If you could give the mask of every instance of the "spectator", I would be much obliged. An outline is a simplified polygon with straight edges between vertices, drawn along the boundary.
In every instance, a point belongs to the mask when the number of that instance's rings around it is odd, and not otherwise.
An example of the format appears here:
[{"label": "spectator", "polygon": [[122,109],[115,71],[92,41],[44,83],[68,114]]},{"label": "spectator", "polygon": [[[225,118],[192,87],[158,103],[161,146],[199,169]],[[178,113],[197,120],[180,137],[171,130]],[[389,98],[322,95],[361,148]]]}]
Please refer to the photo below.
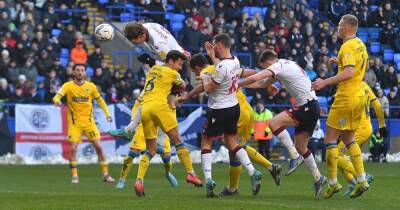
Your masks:
[{"label": "spectator", "polygon": [[75,47],[71,50],[70,57],[71,60],[76,64],[86,64],[88,55],[87,54],[86,50],[83,47],[83,40],[78,39],[75,43]]},{"label": "spectator", "polygon": [[395,32],[393,31],[392,26],[391,24],[387,24],[385,28],[380,33],[379,39],[382,44],[391,45],[394,43],[395,36]]},{"label": "spectator", "polygon": [[195,53],[199,52],[201,47],[202,43],[200,43],[202,35],[198,27],[198,22],[196,21],[194,21],[191,27],[184,35],[183,40],[183,44],[185,48],[186,49],[190,52]]},{"label": "spectator", "polygon": [[367,84],[371,87],[374,87],[375,86],[377,82],[377,78],[374,71],[370,68],[368,68],[365,74],[364,79]]},{"label": "spectator", "polygon": [[51,70],[48,74],[46,80],[45,78],[44,85],[46,89],[48,89],[52,86],[51,85],[61,86],[61,82],[57,76],[57,74],[55,70]]},{"label": "spectator", "polygon": [[88,34],[88,31],[87,31],[89,23],[89,18],[86,6],[84,1],[80,1],[77,6],[76,9],[81,11],[77,12],[75,12],[73,18],[73,19],[75,23],[75,27],[81,29],[78,31],[82,31],[83,33]]},{"label": "spectator", "polygon": [[394,42],[392,46],[393,46],[395,51],[399,52],[400,50],[400,30],[397,30],[396,34],[395,35]]},{"label": "spectator", "polygon": [[215,12],[214,7],[212,7],[210,0],[206,0],[202,6],[200,6],[199,12],[202,17],[211,19],[212,21],[215,17]]},{"label": "spectator", "polygon": [[366,6],[363,6],[357,17],[358,17],[359,23],[359,27],[368,27],[369,25],[369,21],[370,23],[369,19],[370,13],[368,7],[368,6],[364,5]]},{"label": "spectator", "polygon": [[71,67],[67,67],[65,71],[61,74],[61,79],[62,83],[63,83],[73,80],[73,68]]},{"label": "spectator", "polygon": [[2,78],[0,80],[0,100],[8,100],[10,99],[12,95],[11,90],[6,79]]},{"label": "spectator", "polygon": [[34,104],[38,103],[42,103],[42,99],[40,95],[37,91],[37,87],[34,85],[30,88],[30,92],[26,97],[26,103],[34,103]]},{"label": "spectator", "polygon": [[27,98],[24,96],[23,89],[21,87],[17,86],[13,95],[11,98],[10,102],[17,103],[25,103],[27,102]]},{"label": "spectator", "polygon": [[369,25],[375,27],[379,27],[380,25],[384,25],[388,24],[384,21],[384,13],[383,8],[382,6],[378,6],[378,9],[370,14],[369,21]]},{"label": "spectator", "polygon": [[215,13],[216,17],[224,17],[226,14],[225,8],[225,4],[223,0],[218,0],[220,1],[217,1],[216,5],[217,5],[215,9]]},{"label": "spectator", "polygon": [[386,24],[390,24],[394,26],[397,25],[397,20],[395,12],[392,10],[392,6],[390,2],[386,2],[384,5],[384,8],[383,13],[384,11],[383,22],[381,23]]},{"label": "spectator", "polygon": [[194,1],[182,0],[176,0],[175,3],[175,9],[178,13],[179,12],[189,13],[194,6]]},{"label": "spectator", "polygon": [[377,90],[377,97],[383,108],[385,117],[388,117],[389,115],[389,104],[390,106],[388,99],[384,94],[384,91],[380,88],[378,89]]},{"label": "spectator", "polygon": [[[150,4],[148,5],[147,9],[152,12],[165,12],[166,10],[163,5],[161,1],[162,0],[152,0]],[[165,21],[165,14],[152,14],[151,17],[156,23],[163,24]]]},{"label": "spectator", "polygon": [[258,152],[262,155],[268,159],[270,159],[270,147],[271,143],[270,141],[272,138],[272,133],[270,128],[269,127],[269,122],[272,118],[273,116],[272,112],[264,107],[264,102],[262,101],[258,101],[254,111],[253,133],[254,139],[255,140],[256,140],[258,144]]},{"label": "spectator", "polygon": [[66,29],[62,30],[62,31],[59,37],[59,41],[62,48],[66,48],[70,49],[74,46],[75,36],[76,31],[75,30],[73,25],[72,24],[68,24]]},{"label": "spectator", "polygon": [[18,81],[18,78],[21,73],[21,69],[17,64],[15,60],[11,60],[11,61],[7,69],[8,70],[7,75],[7,80],[14,84]]},{"label": "spectator", "polygon": [[11,21],[7,12],[5,11],[4,11],[0,13],[0,31],[4,32],[8,30],[8,27],[11,23]]},{"label": "spectator", "polygon": [[106,98],[108,103],[118,103],[119,99],[118,100],[118,95],[117,90],[115,86],[112,86],[110,89],[109,94],[108,92]]},{"label": "spectator", "polygon": [[384,76],[385,72],[384,71],[384,67],[379,57],[376,57],[370,65],[370,70],[371,68],[374,72],[377,78],[377,82],[382,82],[384,80]]},{"label": "spectator", "polygon": [[[279,90],[279,94],[276,96],[275,100],[275,104],[282,105],[289,105],[291,104],[290,99],[290,97],[287,92],[286,89],[283,88]],[[278,108],[277,108],[275,112],[278,113],[278,112],[282,112],[286,107],[280,107]]]},{"label": "spectator", "polygon": [[390,65],[389,65],[385,73],[384,74],[383,81],[382,79],[381,85],[383,89],[389,89],[398,85],[398,78],[395,72],[395,70],[394,66]]},{"label": "spectator", "polygon": [[[384,149],[385,151],[384,145],[384,141],[383,136],[380,135],[379,130],[378,130],[371,136],[369,144],[369,149],[371,154],[370,158],[371,158],[373,162],[379,162],[382,154],[384,154]],[[384,155],[385,157],[386,159],[386,155]]]},{"label": "spectator", "polygon": [[104,90],[108,90],[110,85],[109,78],[105,77],[103,73],[103,69],[101,67],[97,67],[95,70],[95,73],[93,77],[92,78],[92,82],[98,86],[102,87]]},{"label": "spectator", "polygon": [[225,8],[226,13],[225,14],[225,18],[228,22],[232,22],[230,21],[235,20],[240,21],[241,15],[242,17],[242,12],[241,10],[236,3],[236,1],[232,0],[230,0],[229,7]]},{"label": "spectator", "polygon": [[59,75],[63,75],[61,74],[65,73],[65,67],[61,65],[60,58],[56,57],[58,58],[55,58],[53,63],[51,67],[50,68],[54,70],[55,70],[56,74]]},{"label": "spectator", "polygon": [[95,48],[92,54],[89,55],[89,59],[88,62],[90,67],[95,68],[99,67],[101,65],[101,61],[105,58],[104,57],[103,53],[102,53],[99,45],[95,45]]},{"label": "spectator", "polygon": [[[391,106],[400,106],[400,98],[398,94],[398,90],[395,90],[393,87],[390,91],[388,98],[389,104]],[[392,108],[390,111],[390,117],[396,119],[400,118],[400,109],[398,108]]]},{"label": "spectator", "polygon": [[318,119],[316,126],[308,144],[308,147],[312,153],[315,158],[316,156],[317,150],[321,149],[321,161],[325,162],[325,153],[326,153],[324,141],[324,133],[320,126],[320,122]]},{"label": "spectator", "polygon": [[47,103],[53,103],[53,100],[52,100],[55,95],[57,94],[58,90],[58,86],[54,84],[51,84],[48,92],[45,92],[44,102]]},{"label": "spectator", "polygon": [[36,60],[36,65],[35,65],[38,71],[39,75],[45,76],[46,75],[47,75],[53,63],[51,58],[49,56],[48,52],[46,50],[42,50],[40,53],[40,55],[37,61]]},{"label": "spectator", "polygon": [[[30,58],[26,60],[25,64],[21,69],[21,74],[24,75],[23,79],[24,78],[32,82],[34,82],[36,79],[38,75],[38,73],[37,69],[33,64],[33,60],[34,59]],[[21,80],[21,75],[19,76],[19,80]]]}]

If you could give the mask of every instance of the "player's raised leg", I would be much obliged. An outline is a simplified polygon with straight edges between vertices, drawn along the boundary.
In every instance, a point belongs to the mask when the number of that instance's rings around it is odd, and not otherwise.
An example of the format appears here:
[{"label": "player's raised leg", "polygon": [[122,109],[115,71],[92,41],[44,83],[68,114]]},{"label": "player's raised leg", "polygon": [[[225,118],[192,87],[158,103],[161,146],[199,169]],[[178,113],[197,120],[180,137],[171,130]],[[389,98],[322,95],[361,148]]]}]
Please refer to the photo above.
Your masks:
[{"label": "player's raised leg", "polygon": [[158,145],[157,153],[160,154],[162,159],[165,172],[165,175],[168,181],[172,187],[177,187],[178,185],[178,183],[175,177],[171,172],[172,168],[171,153],[171,149],[169,139],[165,139],[165,135],[163,135],[165,141],[163,142],[163,146],[159,144]]},{"label": "player's raised leg", "polygon": [[270,127],[274,135],[278,137],[280,141],[288,151],[290,158],[289,167],[285,175],[289,175],[293,173],[297,168],[299,166],[303,163],[303,157],[299,155],[299,154],[296,149],[288,131],[284,128],[291,126],[296,126],[296,122],[294,122],[292,118],[285,112],[282,112],[275,116],[274,116],[270,123]]}]

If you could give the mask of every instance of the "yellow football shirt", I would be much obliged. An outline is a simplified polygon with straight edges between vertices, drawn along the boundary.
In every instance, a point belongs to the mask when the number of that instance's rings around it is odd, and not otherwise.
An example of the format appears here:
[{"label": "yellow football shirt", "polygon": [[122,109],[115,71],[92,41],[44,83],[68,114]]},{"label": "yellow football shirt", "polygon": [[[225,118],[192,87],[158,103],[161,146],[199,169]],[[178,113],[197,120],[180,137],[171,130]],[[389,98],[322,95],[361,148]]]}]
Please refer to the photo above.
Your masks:
[{"label": "yellow football shirt", "polygon": [[365,94],[361,84],[368,64],[368,55],[367,50],[364,43],[357,37],[353,37],[355,38],[350,39],[343,43],[339,51],[338,56],[338,74],[344,71],[344,68],[348,66],[354,66],[354,74],[352,78],[343,82],[339,83],[337,87],[336,98],[343,96],[362,96]]},{"label": "yellow football shirt", "polygon": [[[236,93],[238,100],[239,105],[243,104],[244,103],[248,103],[246,95],[243,93],[242,88],[238,88],[237,92]],[[209,74],[209,75],[213,74],[215,70],[215,66],[214,65],[210,65],[200,71],[200,75]],[[239,73],[241,78],[244,71],[241,67]]]},{"label": "yellow football shirt", "polygon": [[[74,81],[70,81],[63,84],[61,88],[53,99],[55,102],[59,101],[62,97],[66,96],[67,100],[67,105],[69,109],[68,118],[73,124],[84,125],[89,123],[93,123],[93,114],[92,112],[93,108],[92,103],[93,99],[99,99],[101,96],[96,87],[93,83],[86,81],[81,85],[76,84]],[[111,116],[107,108],[101,108],[106,112],[106,116]]]},{"label": "yellow football shirt", "polygon": [[147,74],[146,78],[146,82],[139,101],[143,104],[148,102],[167,103],[167,96],[171,93],[171,89],[173,85],[180,85],[184,82],[180,76],[179,72],[166,66],[154,65]]}]

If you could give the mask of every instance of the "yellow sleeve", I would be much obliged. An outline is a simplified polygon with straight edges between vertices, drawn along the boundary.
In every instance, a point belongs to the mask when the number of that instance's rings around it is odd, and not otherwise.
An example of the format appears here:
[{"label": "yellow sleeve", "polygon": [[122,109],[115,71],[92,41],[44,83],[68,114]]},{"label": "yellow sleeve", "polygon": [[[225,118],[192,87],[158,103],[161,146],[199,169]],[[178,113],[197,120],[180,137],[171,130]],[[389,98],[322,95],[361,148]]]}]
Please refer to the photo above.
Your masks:
[{"label": "yellow sleeve", "polygon": [[92,93],[92,97],[98,101],[99,105],[106,115],[106,117],[112,116],[111,115],[107,107],[107,105],[104,100],[101,96],[98,90],[95,85],[93,85],[93,89],[94,89]]},{"label": "yellow sleeve", "polygon": [[384,110],[383,110],[380,102],[376,98],[373,100],[371,100],[371,104],[374,109],[378,119],[379,123],[379,128],[386,127],[385,122],[384,114]]},{"label": "yellow sleeve", "polygon": [[64,97],[67,91],[69,86],[66,84],[62,85],[62,86],[53,98],[53,102],[56,103],[56,102],[60,102],[62,97]]},{"label": "yellow sleeve", "polygon": [[355,56],[353,51],[350,47],[346,46],[344,46],[342,50],[341,48],[342,59],[342,63],[343,67],[351,66],[355,66],[356,62],[355,61]]},{"label": "yellow sleeve", "polygon": [[184,82],[179,73],[177,72],[175,77],[173,81],[173,84],[178,86],[184,83]]}]

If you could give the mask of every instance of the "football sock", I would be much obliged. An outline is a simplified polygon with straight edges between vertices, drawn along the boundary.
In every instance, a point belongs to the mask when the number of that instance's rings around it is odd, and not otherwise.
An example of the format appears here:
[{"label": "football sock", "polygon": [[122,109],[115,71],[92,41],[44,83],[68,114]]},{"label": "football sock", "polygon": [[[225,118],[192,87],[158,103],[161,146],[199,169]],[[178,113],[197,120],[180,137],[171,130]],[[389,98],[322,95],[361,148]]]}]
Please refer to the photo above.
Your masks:
[{"label": "football sock", "polygon": [[336,183],[337,183],[337,174],[338,156],[338,151],[337,144],[335,143],[329,143],[331,144],[326,144],[326,159],[327,163],[328,179],[329,184],[332,185]]},{"label": "football sock", "polygon": [[229,182],[229,186],[228,190],[229,190],[232,192],[238,189],[239,184],[240,180],[240,175],[242,170],[242,166],[239,160],[236,159],[236,157],[231,158],[232,156],[230,158],[229,177],[230,178]]},{"label": "football sock", "polygon": [[234,155],[239,159],[241,163],[246,169],[249,175],[252,176],[254,173],[255,169],[250,160],[246,152],[242,147],[238,146],[232,151],[232,155]]},{"label": "football sock", "polygon": [[170,173],[170,172],[172,168],[172,164],[171,157],[169,156],[167,157],[162,157],[162,159],[165,171],[166,174]]},{"label": "football sock", "polygon": [[313,155],[310,150],[306,150],[308,151],[303,155],[304,159],[304,162],[306,166],[312,175],[314,179],[314,182],[318,182],[321,176],[321,175],[318,168]]},{"label": "football sock", "polygon": [[202,150],[201,153],[201,159],[202,167],[204,175],[205,180],[210,179],[212,179],[212,157],[211,150]]},{"label": "football sock", "polygon": [[248,146],[244,146],[243,149],[244,147],[246,151],[248,155],[248,156],[251,160],[256,162],[269,170],[273,169],[272,168],[272,163],[263,156],[258,152],[257,151],[257,150],[252,147]]},{"label": "football sock", "polygon": [[124,159],[120,175],[120,180],[125,180],[129,172],[131,167],[132,167],[132,163],[133,159],[139,156],[139,153],[138,153],[134,151],[130,150],[128,154]]},{"label": "football sock", "polygon": [[137,175],[137,179],[144,180],[144,178],[150,164],[150,160],[151,160],[153,156],[147,151],[142,155],[142,156],[140,160]]},{"label": "football sock", "polygon": [[299,154],[296,149],[294,145],[292,140],[291,139],[290,135],[286,129],[284,129],[279,132],[280,129],[273,133],[279,138],[280,142],[287,148],[289,155],[291,159],[297,159],[299,156]]},{"label": "football sock", "polygon": [[108,166],[107,162],[103,161],[99,163],[101,171],[103,174],[104,175],[108,175]]},{"label": "football sock", "polygon": [[341,155],[339,155],[338,160],[338,168],[341,169],[343,175],[346,180],[349,181],[355,178],[354,177],[353,175],[357,175],[356,174],[353,164],[343,156]]},{"label": "football sock", "polygon": [[186,173],[190,174],[194,174],[193,165],[192,167],[192,162],[189,151],[184,145],[183,143],[182,143],[175,146],[178,157],[182,163],[185,169]]},{"label": "football sock", "polygon": [[353,142],[347,145],[346,146],[348,150],[348,152],[351,158],[356,173],[357,179],[358,182],[362,182],[365,181],[365,174],[362,156],[361,155],[361,151],[359,146],[354,140]]},{"label": "football sock", "polygon": [[77,163],[77,161],[70,161],[70,165],[71,175],[74,176],[78,176]]}]

